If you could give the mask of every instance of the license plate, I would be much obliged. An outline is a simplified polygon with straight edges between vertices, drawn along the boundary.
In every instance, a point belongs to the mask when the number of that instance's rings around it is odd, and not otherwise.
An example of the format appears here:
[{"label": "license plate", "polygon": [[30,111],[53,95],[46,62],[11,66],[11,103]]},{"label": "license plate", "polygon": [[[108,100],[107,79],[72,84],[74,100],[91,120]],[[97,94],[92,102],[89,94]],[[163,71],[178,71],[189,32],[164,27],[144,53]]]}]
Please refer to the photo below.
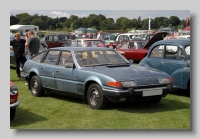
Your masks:
[{"label": "license plate", "polygon": [[144,96],[149,96],[162,95],[162,90],[153,90],[149,91],[143,91],[143,96],[146,97]]}]

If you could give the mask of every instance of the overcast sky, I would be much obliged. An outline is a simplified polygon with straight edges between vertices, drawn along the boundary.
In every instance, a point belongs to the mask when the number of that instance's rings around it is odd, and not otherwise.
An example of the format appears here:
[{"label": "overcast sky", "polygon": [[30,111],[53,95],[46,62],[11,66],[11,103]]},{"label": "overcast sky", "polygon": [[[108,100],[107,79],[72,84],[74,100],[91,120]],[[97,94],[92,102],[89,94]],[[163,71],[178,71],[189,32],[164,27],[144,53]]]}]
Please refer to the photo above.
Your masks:
[{"label": "overcast sky", "polygon": [[155,17],[159,17],[163,16],[168,18],[171,16],[176,16],[180,18],[181,19],[185,19],[188,17],[190,17],[190,10],[10,10],[10,15],[14,15],[15,16],[16,14],[25,13],[25,12],[31,15],[38,14],[38,15],[42,15],[54,18],[59,17],[70,17],[70,15],[75,15],[79,17],[86,17],[90,15],[90,14],[94,14],[98,15],[101,14],[105,16],[107,17],[105,18],[112,18],[115,20],[120,17],[126,17],[130,19],[136,18],[137,19],[140,15],[142,20],[146,18],[150,17],[154,19]]}]

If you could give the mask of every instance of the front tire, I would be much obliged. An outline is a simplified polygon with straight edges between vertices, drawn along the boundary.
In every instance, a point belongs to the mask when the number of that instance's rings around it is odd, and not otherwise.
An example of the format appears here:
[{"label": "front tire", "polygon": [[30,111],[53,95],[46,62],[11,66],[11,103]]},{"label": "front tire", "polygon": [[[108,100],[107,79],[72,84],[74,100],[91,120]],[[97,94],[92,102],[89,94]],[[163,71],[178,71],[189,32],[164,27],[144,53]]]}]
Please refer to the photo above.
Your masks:
[{"label": "front tire", "polygon": [[108,102],[108,101],[104,95],[102,94],[102,90],[100,86],[97,84],[91,84],[88,89],[87,94],[87,98],[89,106],[93,109],[102,109],[106,107]]},{"label": "front tire", "polygon": [[38,76],[34,76],[31,78],[30,85],[30,89],[33,96],[39,97],[44,96],[45,91],[43,89],[39,79]]}]

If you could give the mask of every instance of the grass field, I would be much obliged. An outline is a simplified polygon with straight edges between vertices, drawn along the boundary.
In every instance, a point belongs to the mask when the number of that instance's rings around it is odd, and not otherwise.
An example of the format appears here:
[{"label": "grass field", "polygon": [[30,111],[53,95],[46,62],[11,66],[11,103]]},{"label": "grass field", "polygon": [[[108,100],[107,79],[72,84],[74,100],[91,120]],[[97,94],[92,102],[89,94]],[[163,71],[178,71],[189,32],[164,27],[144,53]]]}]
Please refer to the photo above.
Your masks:
[{"label": "grass field", "polygon": [[10,121],[10,129],[76,129],[135,129],[133,130],[142,129],[161,129],[170,130],[175,129],[182,130],[188,130],[191,128],[190,115],[190,97],[180,92],[173,94],[169,94],[166,98],[162,99],[159,104],[139,103],[110,104],[107,109],[103,110],[95,110],[91,109],[88,105],[82,103],[82,100],[66,97],[61,96],[54,94],[46,93],[45,97],[33,97],[25,84],[24,83],[26,82],[17,80],[15,69],[11,68],[10,71],[10,80],[14,82],[18,86],[19,90],[19,100],[21,104],[17,109],[16,118],[12,121]]}]

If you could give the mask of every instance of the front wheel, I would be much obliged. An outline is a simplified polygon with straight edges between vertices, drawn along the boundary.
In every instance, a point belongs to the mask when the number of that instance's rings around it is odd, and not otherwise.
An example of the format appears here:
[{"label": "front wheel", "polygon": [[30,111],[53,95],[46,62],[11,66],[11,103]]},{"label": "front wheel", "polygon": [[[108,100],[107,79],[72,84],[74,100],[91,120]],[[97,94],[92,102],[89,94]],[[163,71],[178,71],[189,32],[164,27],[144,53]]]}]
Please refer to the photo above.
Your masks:
[{"label": "front wheel", "polygon": [[106,107],[108,102],[108,101],[102,93],[102,90],[100,86],[96,84],[91,84],[88,89],[87,93],[87,97],[88,103],[92,109],[102,109]]},{"label": "front wheel", "polygon": [[44,96],[45,91],[43,89],[39,79],[38,76],[34,76],[31,78],[30,85],[30,89],[33,96],[39,97]]}]

